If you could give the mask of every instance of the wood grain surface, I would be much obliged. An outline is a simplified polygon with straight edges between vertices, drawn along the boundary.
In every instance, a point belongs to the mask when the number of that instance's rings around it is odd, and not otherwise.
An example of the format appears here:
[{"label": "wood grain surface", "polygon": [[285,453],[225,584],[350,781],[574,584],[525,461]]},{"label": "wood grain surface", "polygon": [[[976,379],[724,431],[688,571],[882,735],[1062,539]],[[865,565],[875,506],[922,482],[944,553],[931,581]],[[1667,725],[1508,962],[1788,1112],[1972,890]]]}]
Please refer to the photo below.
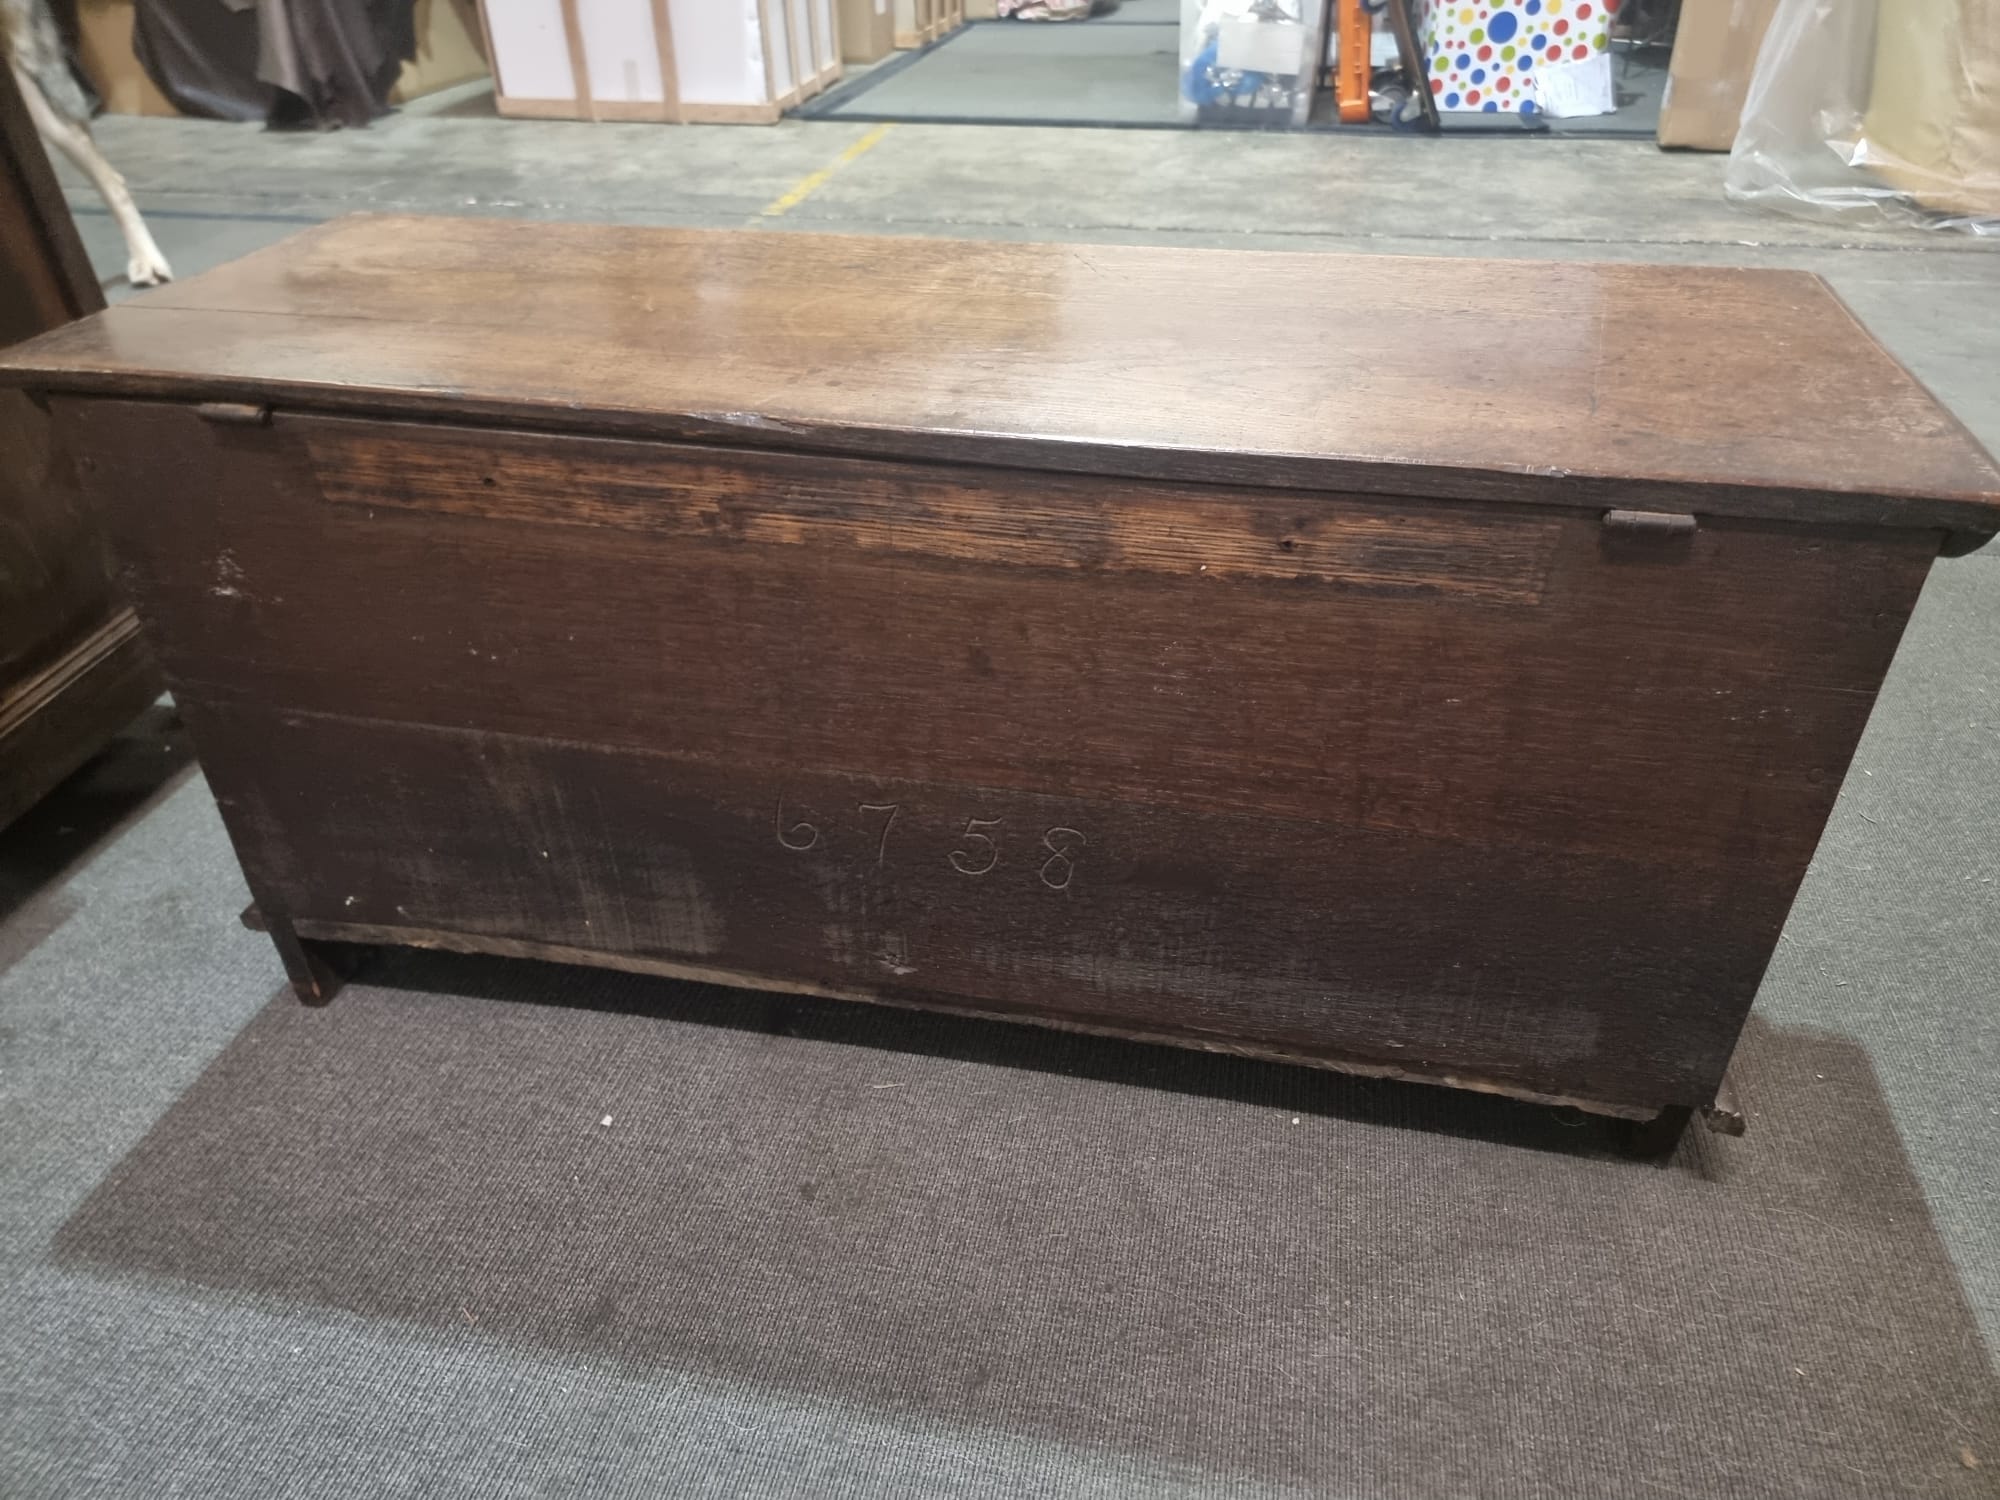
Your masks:
[{"label": "wood grain surface", "polygon": [[252,401],[828,452],[1421,498],[1610,506],[1989,532],[2000,525],[2000,472],[1974,439],[1867,333],[1816,276],[1787,271],[1007,244],[358,216],[334,222],[0,355],[0,379],[77,391]]},{"label": "wood grain surface", "polygon": [[[45,411],[19,392],[0,390],[0,700],[7,697],[103,624],[111,609],[106,548],[62,466],[52,453]],[[0,68],[0,346],[24,340],[105,305],[43,148],[11,72]]]},{"label": "wood grain surface", "polygon": [[304,437],[325,496],[337,502],[465,515],[868,552],[896,552],[1069,571],[1085,569],[1316,581],[1379,594],[1464,593],[1502,602],[1534,603],[1550,565],[1562,521],[1552,514],[1528,520],[1472,506],[1422,507],[1387,513],[1354,505],[1280,505],[1266,492],[1142,483],[1107,487],[1103,480],[1047,474],[1024,491],[1016,473],[965,467],[947,470],[842,458],[502,432],[289,417],[278,420]]},{"label": "wood grain surface", "polygon": [[106,304],[42,141],[34,126],[11,69],[0,72],[0,345],[8,345],[103,308]]},{"label": "wood grain surface", "polygon": [[[47,413],[28,393],[0,389],[0,829],[56,785],[158,694],[158,685],[132,616],[111,587],[109,554],[96,517],[84,503],[65,461],[52,450]],[[0,66],[0,345],[32,336],[105,306],[101,292],[11,70]]]},{"label": "wood grain surface", "polygon": [[0,686],[0,831],[101,750],[108,740],[160,694],[159,678],[132,611],[119,608],[94,629],[75,638],[66,652],[40,671]]},{"label": "wood grain surface", "polygon": [[63,398],[56,407],[93,492],[112,510],[137,599],[183,706],[258,904],[303,935],[407,930],[414,941],[583,954],[1280,1054],[1640,1112],[1710,1101],[1933,555],[1936,532],[1708,518],[1695,528],[1610,528],[1596,511],[1102,480],[295,414],[235,423],[162,402]]}]

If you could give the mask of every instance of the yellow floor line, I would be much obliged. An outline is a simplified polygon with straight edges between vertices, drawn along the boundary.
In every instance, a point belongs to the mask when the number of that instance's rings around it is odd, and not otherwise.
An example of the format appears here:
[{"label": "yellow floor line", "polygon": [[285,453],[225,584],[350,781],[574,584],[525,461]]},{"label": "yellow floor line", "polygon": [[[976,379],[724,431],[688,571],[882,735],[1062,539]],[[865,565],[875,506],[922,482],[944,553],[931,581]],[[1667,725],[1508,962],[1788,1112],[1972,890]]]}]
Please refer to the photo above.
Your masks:
[{"label": "yellow floor line", "polygon": [[877,126],[843,151],[827,166],[805,176],[788,191],[761,210],[762,216],[780,216],[796,206],[826,183],[837,171],[855,160],[879,143],[894,127],[892,122]]}]

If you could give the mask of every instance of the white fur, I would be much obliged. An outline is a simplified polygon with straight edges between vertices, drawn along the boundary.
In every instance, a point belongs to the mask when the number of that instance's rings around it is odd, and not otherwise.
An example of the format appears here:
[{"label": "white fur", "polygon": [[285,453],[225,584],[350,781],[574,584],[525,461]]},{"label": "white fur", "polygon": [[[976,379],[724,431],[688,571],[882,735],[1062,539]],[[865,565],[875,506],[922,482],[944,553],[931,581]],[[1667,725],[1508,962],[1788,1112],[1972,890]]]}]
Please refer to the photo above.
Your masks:
[{"label": "white fur", "polygon": [[147,286],[170,280],[172,272],[149,232],[122,178],[98,149],[90,133],[86,103],[68,73],[66,58],[45,0],[0,0],[0,16],[8,60],[37,131],[49,145],[60,151],[88,176],[104,199],[124,237],[128,252],[127,276],[133,286]]}]

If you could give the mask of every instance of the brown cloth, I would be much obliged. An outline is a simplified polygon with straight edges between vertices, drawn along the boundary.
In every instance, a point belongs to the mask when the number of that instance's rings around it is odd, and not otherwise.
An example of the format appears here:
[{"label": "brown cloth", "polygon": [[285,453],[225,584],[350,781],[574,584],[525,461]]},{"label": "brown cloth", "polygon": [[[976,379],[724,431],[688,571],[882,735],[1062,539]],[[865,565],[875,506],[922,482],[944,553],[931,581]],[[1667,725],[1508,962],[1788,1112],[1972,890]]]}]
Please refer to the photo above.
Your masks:
[{"label": "brown cloth", "polygon": [[175,105],[189,114],[236,120],[263,118],[274,128],[363,126],[388,111],[388,96],[404,61],[415,56],[413,0],[137,0],[133,48],[146,72]]},{"label": "brown cloth", "polygon": [[274,90],[257,77],[258,19],[253,11],[235,9],[218,0],[135,0],[133,51],[145,73],[177,109],[194,116],[231,120],[267,119],[275,98]]},{"label": "brown cloth", "polygon": [[412,0],[256,0],[259,34],[258,77],[283,91],[271,119],[272,125],[362,126],[388,111],[388,97],[403,63],[416,55]]}]

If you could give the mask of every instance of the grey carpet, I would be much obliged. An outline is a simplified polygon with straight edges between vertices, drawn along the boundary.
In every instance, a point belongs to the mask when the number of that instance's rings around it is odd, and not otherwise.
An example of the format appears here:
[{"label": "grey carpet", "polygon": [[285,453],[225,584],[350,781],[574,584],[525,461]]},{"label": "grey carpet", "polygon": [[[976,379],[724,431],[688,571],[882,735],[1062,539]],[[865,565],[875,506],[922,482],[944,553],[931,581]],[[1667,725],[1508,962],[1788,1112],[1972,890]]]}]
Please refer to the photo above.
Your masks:
[{"label": "grey carpet", "polygon": [[856,90],[842,90],[832,107],[812,107],[803,112],[814,117],[1142,125],[1178,124],[1178,25],[1108,19],[1062,23],[994,22],[971,25],[905,66],[888,70]]},{"label": "grey carpet", "polygon": [[2000,1318],[1995,1015],[2000,565],[1982,556],[1939,566],[1764,989],[1739,1061],[1753,1129],[1741,1142],[1696,1135],[1666,1168],[1617,1160],[1594,1124],[1499,1101],[1089,1039],[528,964],[404,954],[379,962],[324,1012],[293,1005],[266,942],[234,925],[243,894],[206,792],[169,735],[137,733],[9,836],[0,865],[0,1492],[10,1496],[550,1495],[1587,1497],[1993,1495],[2000,1466],[2000,1388],[1988,1352]]}]

